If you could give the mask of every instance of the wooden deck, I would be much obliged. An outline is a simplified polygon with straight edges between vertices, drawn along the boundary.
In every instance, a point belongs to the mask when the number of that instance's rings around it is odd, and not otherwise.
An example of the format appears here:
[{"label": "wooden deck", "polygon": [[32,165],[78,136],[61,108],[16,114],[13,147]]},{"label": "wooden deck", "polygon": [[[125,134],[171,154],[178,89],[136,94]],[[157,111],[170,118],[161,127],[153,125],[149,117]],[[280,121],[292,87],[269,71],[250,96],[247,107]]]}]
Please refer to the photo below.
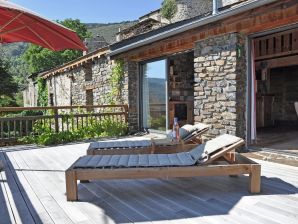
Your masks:
[{"label": "wooden deck", "polygon": [[206,177],[162,180],[158,179],[136,180],[122,180],[98,181],[89,183],[79,184],[80,202],[67,202],[65,194],[65,180],[64,171],[80,156],[85,154],[88,144],[77,144],[47,148],[43,148],[31,146],[23,146],[0,148],[0,159],[4,160],[6,166],[5,171],[0,173],[0,223],[80,223],[154,223],[219,223],[247,223],[251,224],[258,223],[297,223],[298,217],[298,168],[262,161],[262,193],[258,195],[250,195],[247,190],[248,177],[242,176],[237,178],[225,177]]}]

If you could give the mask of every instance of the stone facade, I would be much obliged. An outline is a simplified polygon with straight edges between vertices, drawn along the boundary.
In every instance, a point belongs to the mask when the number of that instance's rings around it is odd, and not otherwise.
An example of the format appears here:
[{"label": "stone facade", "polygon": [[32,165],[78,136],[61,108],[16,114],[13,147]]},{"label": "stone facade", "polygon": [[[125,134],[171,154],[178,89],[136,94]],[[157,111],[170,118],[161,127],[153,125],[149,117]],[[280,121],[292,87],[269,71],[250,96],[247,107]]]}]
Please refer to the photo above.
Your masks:
[{"label": "stone facade", "polygon": [[124,87],[122,91],[124,95],[127,95],[127,101],[123,103],[128,104],[129,108],[128,120],[129,128],[130,132],[134,132],[138,130],[139,130],[139,114],[138,110],[139,100],[138,96],[139,94],[138,90],[139,88],[139,84],[138,86],[139,81],[138,76],[139,78],[139,67],[137,62],[127,61],[125,61],[125,67],[124,65],[125,73],[125,81],[123,87]]},{"label": "stone facade", "polygon": [[168,89],[169,99],[172,101],[193,101],[194,97],[193,98],[193,93],[194,89],[193,88],[194,70],[194,66],[193,62],[194,58],[193,52],[189,52],[191,53],[180,54],[170,57],[169,58],[169,91]]},{"label": "stone facade", "polygon": [[[101,57],[91,62],[86,62],[81,66],[58,74],[47,78],[47,82],[49,89],[49,102],[51,102],[51,94],[53,98],[54,106],[62,106],[72,105],[76,106],[89,104],[93,101],[92,105],[99,105],[112,104],[109,100],[108,96],[112,88],[110,78],[114,62],[106,57],[102,55]],[[128,122],[129,120],[129,131],[134,132],[139,130],[138,123],[138,64],[135,62],[124,62],[124,76],[122,82],[119,99],[115,98],[114,101],[117,104],[124,104],[128,105],[129,109]],[[90,100],[90,91],[93,91],[92,100]]]},{"label": "stone facade", "polygon": [[[107,96],[111,89],[109,79],[112,70],[113,62],[109,60],[105,57],[101,57],[93,62],[85,63],[84,65],[48,78],[47,77],[48,86],[51,82],[53,83],[49,93],[54,95],[54,105],[86,105],[86,90],[93,90],[93,104],[96,105],[109,104]],[[122,92],[121,99],[117,99],[117,103],[122,103],[127,96],[127,92]],[[91,79],[86,79],[86,76],[91,77]],[[91,73],[91,75],[87,73]]]},{"label": "stone facade", "polygon": [[224,7],[235,4],[240,3],[246,1],[252,1],[250,0],[218,0],[218,6],[219,8]]},{"label": "stone facade", "polygon": [[212,11],[212,4],[213,4],[212,0],[176,0],[177,6],[177,12],[172,20],[172,22],[176,22],[194,17],[200,15],[204,14],[204,13]]},{"label": "stone facade", "polygon": [[37,106],[37,102],[38,94],[37,84],[35,83],[35,79],[28,79],[28,83],[27,87],[23,92],[23,97],[24,107],[33,107]]},{"label": "stone facade", "polygon": [[56,105],[63,106],[67,106],[71,105],[71,80],[67,74],[63,74],[65,75],[54,76],[48,79],[47,80],[47,84],[49,92],[49,94],[48,105],[52,106]]},{"label": "stone facade", "polygon": [[211,128],[205,138],[211,138],[221,134],[227,133],[241,137],[245,137],[245,131],[246,123],[245,119],[246,105],[246,58],[244,37],[237,33],[232,33],[203,40],[196,43],[195,48],[195,56],[194,63],[195,67],[194,86],[194,110],[195,122],[201,122],[210,124]]}]

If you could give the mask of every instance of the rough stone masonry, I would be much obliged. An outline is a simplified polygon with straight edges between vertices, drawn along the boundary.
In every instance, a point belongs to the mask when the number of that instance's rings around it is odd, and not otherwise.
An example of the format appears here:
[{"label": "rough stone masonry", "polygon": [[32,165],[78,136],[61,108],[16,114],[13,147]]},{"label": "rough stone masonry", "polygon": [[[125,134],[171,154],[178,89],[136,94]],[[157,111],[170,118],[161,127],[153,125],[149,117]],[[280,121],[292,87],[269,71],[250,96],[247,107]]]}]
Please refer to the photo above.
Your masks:
[{"label": "rough stone masonry", "polygon": [[221,134],[227,133],[245,138],[246,123],[245,119],[246,103],[246,66],[245,39],[241,34],[235,33],[213,37],[203,40],[196,43],[195,48],[194,66],[195,70],[194,79],[195,83],[194,90],[194,110],[195,122],[201,122],[211,125],[210,131],[206,134],[205,138],[209,139]]}]

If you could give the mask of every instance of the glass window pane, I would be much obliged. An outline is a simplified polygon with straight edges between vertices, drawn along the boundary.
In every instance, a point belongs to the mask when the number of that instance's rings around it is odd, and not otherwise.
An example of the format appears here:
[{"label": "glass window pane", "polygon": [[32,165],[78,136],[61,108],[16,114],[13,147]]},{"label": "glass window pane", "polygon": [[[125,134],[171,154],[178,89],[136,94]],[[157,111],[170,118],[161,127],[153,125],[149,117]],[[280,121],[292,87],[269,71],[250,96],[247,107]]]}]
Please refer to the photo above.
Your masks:
[{"label": "glass window pane", "polygon": [[142,70],[143,68],[142,87],[142,107],[143,127],[152,129],[166,131],[166,95],[167,97],[166,90],[166,60],[161,60],[154,62],[148,63],[143,65]]}]

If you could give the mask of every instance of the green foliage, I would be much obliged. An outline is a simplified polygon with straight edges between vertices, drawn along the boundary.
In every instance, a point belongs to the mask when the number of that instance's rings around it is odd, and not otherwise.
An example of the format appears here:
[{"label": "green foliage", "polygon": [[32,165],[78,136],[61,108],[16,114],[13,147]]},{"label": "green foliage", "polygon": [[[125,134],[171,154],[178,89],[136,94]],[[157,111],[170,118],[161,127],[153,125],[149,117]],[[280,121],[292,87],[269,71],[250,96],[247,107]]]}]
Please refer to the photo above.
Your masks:
[{"label": "green foliage", "polygon": [[38,93],[37,106],[48,106],[48,89],[46,84],[46,80],[39,77],[38,76],[37,81]]},{"label": "green foliage", "polygon": [[151,128],[164,131],[166,130],[166,116],[162,115],[162,116],[155,118],[150,118]]},{"label": "green foliage", "polygon": [[176,13],[177,11],[177,5],[175,0],[164,0],[162,4],[161,11],[161,13],[162,17],[163,17],[169,20],[170,22]]},{"label": "green foliage", "polygon": [[[67,50],[56,52],[50,50],[36,45],[30,44],[29,48],[26,51],[24,55],[24,59],[29,66],[29,72],[34,73],[44,71],[58,66],[82,56],[82,51],[76,50]],[[86,25],[82,24],[78,19],[75,20],[71,19],[67,19],[63,21],[59,21],[57,22],[77,32],[78,36],[83,40],[86,38],[91,36],[91,33],[88,32]]]},{"label": "green foliage", "polygon": [[116,102],[121,100],[120,98],[122,83],[124,75],[124,61],[122,60],[117,60],[115,63],[114,67],[112,68],[112,72],[110,78],[111,91],[107,95],[107,99],[108,103],[112,105],[116,104]]},{"label": "green foliage", "polygon": [[1,59],[0,60],[0,106],[16,106],[15,98],[14,97],[14,93],[17,92],[18,88],[18,86],[16,82],[15,82],[11,73],[9,73],[9,69],[8,64]]},{"label": "green foliage", "polygon": [[[123,122],[119,122],[115,121],[110,118],[106,118],[99,121],[90,116],[88,119],[88,125],[83,127],[81,126],[78,127],[74,125],[68,124],[71,128],[69,130],[56,133],[54,130],[54,124],[35,122],[33,129],[33,135],[31,136],[25,137],[20,140],[23,143],[33,143],[41,145],[47,145],[60,144],[88,139],[92,139],[96,138],[112,136],[119,136],[127,134],[127,125]],[[63,124],[66,125],[68,120],[73,118],[73,113],[68,115],[64,115]],[[68,117],[70,119],[65,119]]]}]

